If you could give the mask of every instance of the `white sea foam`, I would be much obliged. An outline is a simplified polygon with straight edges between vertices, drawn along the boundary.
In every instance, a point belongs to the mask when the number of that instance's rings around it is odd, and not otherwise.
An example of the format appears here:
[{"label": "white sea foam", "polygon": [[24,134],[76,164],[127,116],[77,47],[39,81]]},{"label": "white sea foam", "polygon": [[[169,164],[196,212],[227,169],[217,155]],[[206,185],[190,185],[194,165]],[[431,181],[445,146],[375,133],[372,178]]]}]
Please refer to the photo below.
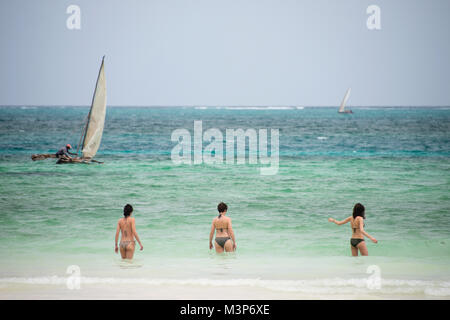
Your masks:
[{"label": "white sea foam", "polygon": [[[446,281],[418,280],[381,279],[381,285],[379,289],[369,289],[367,278],[361,278],[343,279],[339,278],[306,280],[265,280],[257,278],[255,279],[209,279],[205,278],[191,279],[176,279],[126,278],[102,277],[80,277],[81,285],[109,285],[166,286],[170,285],[179,286],[232,287],[249,287],[267,289],[275,291],[310,294],[312,295],[359,294],[404,295],[424,295],[436,297],[450,297],[450,282]],[[68,277],[49,276],[47,277],[20,277],[0,278],[0,286],[4,287],[5,285],[12,284],[45,285],[66,285]]]},{"label": "white sea foam", "polygon": [[267,107],[268,110],[291,110],[295,108],[287,106],[282,106],[278,107],[272,106],[274,107]]}]

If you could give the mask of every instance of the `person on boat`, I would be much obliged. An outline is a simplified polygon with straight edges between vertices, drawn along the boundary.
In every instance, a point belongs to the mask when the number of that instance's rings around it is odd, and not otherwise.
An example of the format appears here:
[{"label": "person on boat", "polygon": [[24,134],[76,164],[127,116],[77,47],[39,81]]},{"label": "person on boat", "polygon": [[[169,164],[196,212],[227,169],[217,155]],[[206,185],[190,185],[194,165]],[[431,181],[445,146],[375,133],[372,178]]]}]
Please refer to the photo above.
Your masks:
[{"label": "person on boat", "polygon": [[[135,220],[131,215],[133,211],[133,207],[128,203],[124,208],[124,217],[118,220],[115,238],[115,252],[118,253],[120,246],[120,251],[122,259],[132,259],[134,254],[135,248],[135,239],[137,240],[140,246],[140,250],[142,251],[143,247],[136,231]],[[118,247],[119,232],[121,232],[121,239]]]},{"label": "person on boat", "polygon": [[69,155],[78,155],[75,153],[71,153],[69,150],[72,148],[70,144],[67,144],[66,146],[62,148],[56,153],[56,157],[59,158],[71,159],[72,157]]},{"label": "person on boat", "polygon": [[341,221],[338,221],[330,217],[327,221],[340,225],[350,222],[352,230],[352,236],[350,240],[352,256],[358,256],[358,249],[362,256],[368,256],[368,251],[367,247],[365,243],[364,236],[370,239],[372,242],[376,243],[378,242],[375,238],[371,236],[364,230],[365,208],[361,203],[356,203],[353,209],[353,214],[347,218]]},{"label": "person on boat", "polygon": [[209,248],[212,249],[213,245],[212,241],[215,231],[216,235],[215,242],[214,246],[217,253],[221,253],[225,251],[230,252],[236,250],[237,246],[231,220],[229,217],[226,217],[228,207],[224,202],[219,203],[217,208],[219,213],[219,215],[213,219],[209,239]]}]

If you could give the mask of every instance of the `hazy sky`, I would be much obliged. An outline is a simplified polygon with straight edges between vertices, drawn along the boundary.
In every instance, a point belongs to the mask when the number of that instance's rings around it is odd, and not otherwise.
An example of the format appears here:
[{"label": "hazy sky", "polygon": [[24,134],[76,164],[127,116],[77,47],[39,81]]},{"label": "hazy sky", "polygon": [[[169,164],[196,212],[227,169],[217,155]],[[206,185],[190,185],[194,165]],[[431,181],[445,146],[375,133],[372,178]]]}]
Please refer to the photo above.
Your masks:
[{"label": "hazy sky", "polygon": [[[90,105],[102,55],[106,55],[105,64],[109,105],[294,105],[315,106],[338,105],[348,87],[353,87],[349,102],[349,106],[398,105],[450,105],[450,0],[327,0],[149,0],[143,1],[81,0],[27,0],[0,0],[0,105]],[[81,8],[81,30],[69,30],[66,25],[67,7],[73,3]],[[366,25],[368,15],[365,10],[373,3],[381,8],[381,30],[369,30]]]}]

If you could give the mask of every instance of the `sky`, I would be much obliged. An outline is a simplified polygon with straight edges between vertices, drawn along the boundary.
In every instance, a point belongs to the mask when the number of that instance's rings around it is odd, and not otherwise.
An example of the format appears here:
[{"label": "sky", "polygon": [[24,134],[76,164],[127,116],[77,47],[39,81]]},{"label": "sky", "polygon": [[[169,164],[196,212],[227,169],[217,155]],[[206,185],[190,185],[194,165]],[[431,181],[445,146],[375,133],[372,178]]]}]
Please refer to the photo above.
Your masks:
[{"label": "sky", "polygon": [[[352,88],[348,106],[450,106],[450,1],[446,0],[170,0],[121,1],[111,0],[27,0],[0,0],[0,105],[90,105],[101,59],[105,55],[105,69],[107,81],[107,104],[113,106],[187,106],[191,105],[214,106],[339,106],[347,88]],[[368,5],[377,5],[380,9],[380,30],[368,30]],[[67,21],[71,15],[66,12],[70,4],[80,7],[80,29],[68,29]]]}]

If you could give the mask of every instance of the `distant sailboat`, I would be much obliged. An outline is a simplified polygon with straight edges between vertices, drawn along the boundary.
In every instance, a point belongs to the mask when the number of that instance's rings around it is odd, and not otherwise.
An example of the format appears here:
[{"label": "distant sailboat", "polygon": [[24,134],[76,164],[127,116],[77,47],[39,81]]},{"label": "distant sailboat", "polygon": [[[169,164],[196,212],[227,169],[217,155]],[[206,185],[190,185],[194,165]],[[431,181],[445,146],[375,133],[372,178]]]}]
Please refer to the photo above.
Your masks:
[{"label": "distant sailboat", "polygon": [[345,110],[345,106],[349,98],[350,92],[351,92],[351,88],[349,88],[346,93],[339,108],[338,113],[354,113],[350,110]]},{"label": "distant sailboat", "polygon": [[[81,144],[81,147],[82,156],[68,159],[60,158],[57,163],[59,164],[64,163],[80,163],[99,162],[93,159],[100,145],[103,132],[106,113],[106,80],[104,70],[104,57],[103,57],[96,84],[91,106],[86,123],[77,148],[77,155]],[[56,155],[52,154],[36,154],[32,156],[32,161],[50,158],[56,158]]]}]

